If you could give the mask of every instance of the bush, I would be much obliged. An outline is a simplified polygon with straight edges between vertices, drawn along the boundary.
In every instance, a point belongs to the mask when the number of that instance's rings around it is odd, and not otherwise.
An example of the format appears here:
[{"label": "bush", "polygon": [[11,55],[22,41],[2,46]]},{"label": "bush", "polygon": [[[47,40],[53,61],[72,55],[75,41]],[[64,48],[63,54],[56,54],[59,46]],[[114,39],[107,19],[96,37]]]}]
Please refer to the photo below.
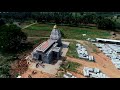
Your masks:
[{"label": "bush", "polygon": [[10,65],[7,63],[3,65],[0,65],[0,78],[9,78],[10,76],[10,71],[9,73],[10,69]]},{"label": "bush", "polygon": [[116,29],[119,30],[120,30],[120,23],[119,22],[115,22]]},{"label": "bush", "polygon": [[65,36],[62,30],[60,30],[61,36],[61,37],[65,38]]},{"label": "bush", "polygon": [[99,18],[98,17],[97,24],[97,28],[99,29],[103,29],[106,30],[104,29],[109,30],[115,30],[115,23],[111,20],[107,18],[101,18],[103,17]]},{"label": "bush", "polygon": [[0,26],[5,25],[5,20],[4,19],[0,19]]},{"label": "bush", "polygon": [[69,50],[68,51],[67,56],[77,58],[79,58],[76,50],[76,42],[71,42],[69,46]]}]

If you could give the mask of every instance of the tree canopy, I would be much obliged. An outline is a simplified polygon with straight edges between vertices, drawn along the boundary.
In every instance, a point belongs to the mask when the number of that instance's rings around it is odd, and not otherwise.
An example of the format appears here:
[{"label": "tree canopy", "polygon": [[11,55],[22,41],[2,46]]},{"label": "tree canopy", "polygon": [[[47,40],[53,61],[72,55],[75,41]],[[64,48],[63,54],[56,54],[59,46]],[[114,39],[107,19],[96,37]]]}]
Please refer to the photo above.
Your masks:
[{"label": "tree canopy", "polygon": [[9,25],[4,25],[0,26],[0,50],[3,51],[7,51],[8,52],[12,50],[18,50],[19,46],[21,45],[22,41],[27,39],[27,38],[26,34],[21,31],[21,28],[16,26],[17,25],[11,24]]},{"label": "tree canopy", "polygon": [[115,29],[115,23],[111,20],[107,18],[102,17],[98,17],[97,22],[97,27],[100,29],[113,30]]},{"label": "tree canopy", "polygon": [[[8,12],[6,13],[0,13],[0,17],[5,19],[8,22],[12,22],[17,21],[22,22],[26,20],[31,20],[36,21],[42,23],[54,23],[62,25],[76,26],[83,25],[94,24],[94,26],[97,25],[99,29],[108,29],[113,30],[114,28],[114,24],[116,28],[117,27],[120,25],[118,22],[117,24],[113,22],[112,18],[110,19],[105,18],[108,17],[112,17],[116,15],[119,16],[120,14],[120,13],[110,12]],[[104,19],[100,19],[99,17],[104,17]]]}]

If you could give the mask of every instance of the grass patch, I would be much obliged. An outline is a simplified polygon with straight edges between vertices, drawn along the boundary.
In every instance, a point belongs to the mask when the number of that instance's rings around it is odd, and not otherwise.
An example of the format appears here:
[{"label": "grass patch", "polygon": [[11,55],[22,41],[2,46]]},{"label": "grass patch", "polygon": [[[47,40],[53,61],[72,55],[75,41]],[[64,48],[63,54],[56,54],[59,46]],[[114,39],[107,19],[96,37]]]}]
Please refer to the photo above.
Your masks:
[{"label": "grass patch", "polygon": [[49,37],[51,32],[51,31],[38,30],[36,31],[37,30],[32,30],[24,29],[21,31],[25,32],[28,36],[29,37]]},{"label": "grass patch", "polygon": [[[97,38],[106,38],[110,37],[110,35],[109,31],[104,30],[100,30],[95,27],[91,28],[83,28],[77,27],[63,26],[58,26],[59,30],[60,30],[64,33],[65,37],[63,38],[70,39],[75,39],[84,40],[88,38],[94,38],[92,39]],[[52,31],[53,25],[43,24],[37,24],[33,25],[29,27],[24,30],[22,30],[28,34],[28,36],[36,36],[43,37],[47,37],[49,36],[51,31]],[[82,36],[82,34],[86,34],[86,36]]]},{"label": "grass patch", "polygon": [[63,75],[68,71],[69,72],[73,72],[77,73],[77,68],[78,68],[82,65],[80,64],[75,62],[71,62],[71,61],[66,60],[64,61],[63,62],[59,69],[59,72],[57,73],[57,77],[62,78],[63,78]]},{"label": "grass patch", "polygon": [[76,50],[76,42],[70,42],[69,49],[67,53],[67,56],[77,58],[79,58]]},{"label": "grass patch", "polygon": [[60,72],[56,74],[58,75],[55,77],[62,78],[64,77],[62,76],[66,73],[64,72]]},{"label": "grass patch", "polygon": [[[91,52],[98,53],[100,52],[98,51],[96,46],[92,44],[92,42],[87,41],[89,42],[84,42],[87,47],[91,49],[90,52],[91,54]],[[89,50],[88,48],[87,51]]]},{"label": "grass patch", "polygon": [[79,63],[68,61],[67,61],[63,63],[60,68],[64,69],[66,71],[77,72],[77,68],[81,65]]},{"label": "grass patch", "polygon": [[34,44],[33,45],[42,43],[43,42],[49,39],[46,38],[38,38],[40,39],[36,39],[30,42]]},{"label": "grass patch", "polygon": [[93,47],[93,52],[96,53],[98,53],[98,51],[94,48]]},{"label": "grass patch", "polygon": [[29,30],[41,30],[50,31],[52,28],[48,26],[46,28],[46,25],[42,24],[36,24],[34,25],[33,25],[27,28]]},{"label": "grass patch", "polygon": [[20,25],[22,28],[33,23],[33,21],[25,21],[21,23],[20,24]]}]

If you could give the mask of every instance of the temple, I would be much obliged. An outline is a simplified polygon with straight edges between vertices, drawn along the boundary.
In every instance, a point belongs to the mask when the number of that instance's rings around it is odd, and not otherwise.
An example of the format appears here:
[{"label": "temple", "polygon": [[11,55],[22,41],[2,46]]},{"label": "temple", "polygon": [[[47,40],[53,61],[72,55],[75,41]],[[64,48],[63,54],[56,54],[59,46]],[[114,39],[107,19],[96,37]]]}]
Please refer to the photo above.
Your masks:
[{"label": "temple", "polygon": [[41,44],[35,48],[31,54],[32,55],[32,59],[40,61],[44,61],[42,62],[47,63],[49,64],[53,62],[51,61],[58,60],[59,60],[61,55],[61,45],[62,47],[61,34],[59,30],[58,31],[56,24],[53,28],[53,30],[51,32],[50,38],[46,41]]}]

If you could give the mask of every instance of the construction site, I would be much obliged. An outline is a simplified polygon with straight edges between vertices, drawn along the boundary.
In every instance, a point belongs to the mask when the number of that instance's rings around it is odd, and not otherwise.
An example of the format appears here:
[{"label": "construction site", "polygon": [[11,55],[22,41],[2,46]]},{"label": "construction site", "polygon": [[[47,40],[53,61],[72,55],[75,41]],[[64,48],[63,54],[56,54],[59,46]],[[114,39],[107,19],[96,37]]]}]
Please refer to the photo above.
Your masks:
[{"label": "construction site", "polygon": [[[43,78],[41,77],[46,78],[55,77],[56,74],[59,69],[59,68],[62,63],[62,58],[64,58],[65,57],[68,50],[69,42],[61,41],[61,34],[59,30],[58,31],[56,24],[53,28],[53,30],[51,32],[50,38],[46,41],[45,41],[39,45],[32,51],[30,55],[26,56],[26,58],[25,58],[27,61],[28,66],[28,70],[23,74],[20,76],[17,77],[20,78],[18,77],[24,78],[34,77],[38,78],[39,77]],[[40,76],[36,77],[37,74]],[[31,76],[32,75],[34,76]]]},{"label": "construction site", "polygon": [[0,21],[1,22],[0,29],[0,78],[120,78],[120,13],[110,12],[109,13],[105,12],[20,12],[22,13],[16,12],[1,12],[0,15],[1,16]]},{"label": "construction site", "polygon": [[[82,65],[79,69],[78,67],[78,71],[82,72],[82,74],[78,76],[78,74],[75,75],[79,77],[80,78],[84,78],[82,77],[87,78],[119,78],[120,76],[119,77],[120,72],[119,69],[120,55],[119,50],[120,46],[119,42],[120,42],[119,40],[103,39],[97,38],[95,40],[83,41],[77,41],[76,48],[78,55],[79,58],[67,57],[67,61],[68,60],[82,64]],[[90,55],[94,57],[93,61],[89,58],[90,56]],[[82,44],[78,44],[78,42],[80,43]],[[82,46],[83,44],[84,46],[84,47]],[[86,52],[89,51],[89,53]],[[84,76],[81,76],[82,75]]]},{"label": "construction site", "polygon": [[[22,74],[17,77],[18,78],[119,78],[120,70],[119,72],[120,66],[120,42],[119,40],[115,40],[98,38],[94,39],[95,40],[88,38],[87,40],[63,39],[62,40],[61,34],[56,25],[55,25],[52,30],[50,36],[47,40],[35,47],[31,53],[25,57],[26,62],[27,60],[28,69]],[[64,68],[62,70],[60,69],[64,62],[66,62],[67,61],[68,62],[81,64],[74,70],[66,69],[73,66],[67,65],[67,68]],[[70,56],[67,55],[68,51],[70,52],[70,46],[69,45],[74,41],[75,48],[71,51],[72,52],[77,52],[73,54],[76,54],[77,58]],[[64,58],[66,58],[65,61],[64,60]]]}]

